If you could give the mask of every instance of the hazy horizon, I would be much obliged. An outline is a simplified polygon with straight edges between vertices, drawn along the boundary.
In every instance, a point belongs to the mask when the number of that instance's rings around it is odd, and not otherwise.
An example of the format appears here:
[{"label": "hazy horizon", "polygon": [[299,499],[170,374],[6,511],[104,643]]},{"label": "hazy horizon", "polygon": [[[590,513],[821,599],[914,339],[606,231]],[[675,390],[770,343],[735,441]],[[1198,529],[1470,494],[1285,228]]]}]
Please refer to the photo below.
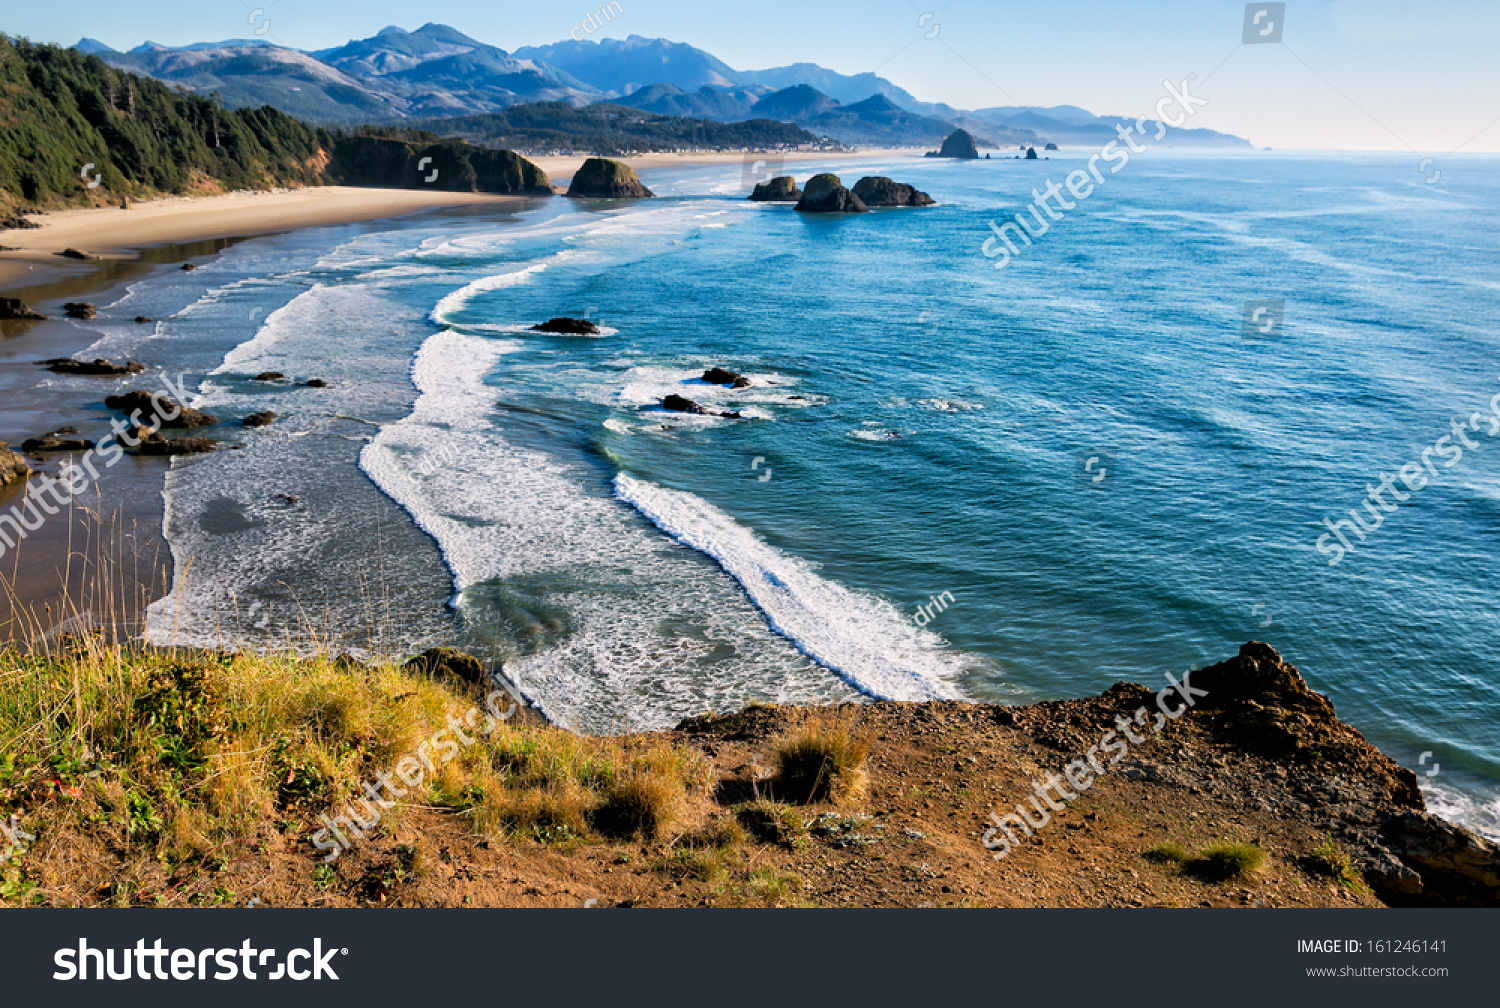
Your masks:
[{"label": "hazy horizon", "polygon": [[[982,8],[962,0],[871,4],[856,24],[840,11],[772,2],[745,16],[670,0],[646,4],[616,0],[622,12],[583,39],[664,38],[705,50],[740,71],[811,62],[843,74],[876,73],[924,101],[947,103],[957,108],[1075,105],[1103,115],[1149,115],[1169,82],[1191,77],[1196,94],[1208,100],[1190,124],[1244,137],[1258,148],[1412,153],[1418,157],[1500,152],[1500,73],[1492,56],[1500,30],[1500,8],[1470,0],[1439,0],[1420,9],[1386,0],[1326,0],[1286,4],[1282,43],[1242,44],[1246,4],[1164,0],[1128,7],[1084,0],[1065,18],[1050,10]],[[206,5],[170,0],[150,6],[83,0],[66,8],[38,7],[11,12],[0,31],[69,47],[87,36],[124,51],[149,40],[168,47],[249,37],[296,49],[319,50],[370,36],[392,23],[412,31],[428,22],[440,23],[507,51],[566,40],[591,8],[501,11],[465,0],[437,0],[414,19],[409,6],[385,0],[271,0]]]}]

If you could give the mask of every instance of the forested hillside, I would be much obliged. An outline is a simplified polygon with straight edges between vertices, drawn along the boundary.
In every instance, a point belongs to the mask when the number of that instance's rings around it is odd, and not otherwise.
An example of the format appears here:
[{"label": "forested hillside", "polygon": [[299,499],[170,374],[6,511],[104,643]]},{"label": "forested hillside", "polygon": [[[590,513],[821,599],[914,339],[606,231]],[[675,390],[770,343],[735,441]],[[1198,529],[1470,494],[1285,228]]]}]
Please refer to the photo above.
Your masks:
[{"label": "forested hillside", "polygon": [[103,203],[123,195],[141,197],[292,185],[321,185],[332,138],[325,133],[270,107],[228,111],[211,99],[171,89],[159,82],[114,69],[96,57],[50,45],[36,45],[0,34],[0,210]]}]

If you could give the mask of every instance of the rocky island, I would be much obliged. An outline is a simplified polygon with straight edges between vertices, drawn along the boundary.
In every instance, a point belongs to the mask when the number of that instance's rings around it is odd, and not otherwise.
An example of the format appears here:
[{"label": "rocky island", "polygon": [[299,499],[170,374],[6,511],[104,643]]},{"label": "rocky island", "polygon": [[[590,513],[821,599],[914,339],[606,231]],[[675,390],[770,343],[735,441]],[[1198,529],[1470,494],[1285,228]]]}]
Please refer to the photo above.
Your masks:
[{"label": "rocky island", "polygon": [[642,184],[632,168],[621,162],[603,158],[587,159],[573,176],[566,194],[569,198],[646,198],[655,195]]}]

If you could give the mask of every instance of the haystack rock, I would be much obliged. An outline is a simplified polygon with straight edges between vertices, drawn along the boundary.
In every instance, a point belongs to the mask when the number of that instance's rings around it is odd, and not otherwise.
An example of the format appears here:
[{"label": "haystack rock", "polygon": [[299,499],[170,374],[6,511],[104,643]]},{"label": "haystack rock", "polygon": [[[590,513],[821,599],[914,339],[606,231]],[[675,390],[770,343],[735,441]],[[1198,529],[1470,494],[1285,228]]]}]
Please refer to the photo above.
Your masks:
[{"label": "haystack rock", "polygon": [[1037,153],[1034,147],[1028,147],[1025,155],[1025,159],[1038,159]]},{"label": "haystack rock", "polygon": [[945,139],[939,151],[929,156],[963,159],[978,159],[979,155],[972,135],[963,129],[957,129]]},{"label": "haystack rock", "polygon": [[555,317],[542,323],[530,327],[532,331],[580,335],[598,334],[600,330],[596,324],[588,320],[563,317]]},{"label": "haystack rock", "polygon": [[726,385],[734,389],[749,387],[751,383],[749,379],[741,374],[717,367],[713,367],[705,371],[700,379],[708,383],[718,385]]},{"label": "haystack rock", "polygon": [[825,173],[814,176],[805,184],[802,196],[794,209],[801,212],[864,212],[868,209],[861,200],[845,188],[837,174]]},{"label": "haystack rock", "polygon": [[766,182],[757,184],[748,199],[756,201],[796,202],[802,195],[792,176],[778,176]]},{"label": "haystack rock", "polygon": [[[168,396],[138,390],[124,394],[105,397],[105,405],[130,417],[139,409],[143,419],[159,418],[161,427],[184,428],[216,424],[218,420],[210,414],[180,405]],[[164,415],[171,412],[174,408],[179,412],[169,420]]]},{"label": "haystack rock", "polygon": [[37,312],[19,298],[3,297],[0,301],[0,319],[9,320],[42,320],[47,317]]},{"label": "haystack rock", "polygon": [[0,487],[6,486],[19,480],[24,482],[33,471],[20,454],[8,448],[4,442],[0,442]]},{"label": "haystack rock", "polygon": [[901,206],[923,206],[934,205],[935,201],[927,194],[909,185],[895,182],[887,177],[871,176],[861,178],[852,191],[853,195],[857,197],[868,207]]},{"label": "haystack rock", "polygon": [[621,162],[602,158],[591,158],[586,160],[573,177],[566,195],[573,198],[637,198],[654,197],[653,193],[642,184],[633,169]]}]

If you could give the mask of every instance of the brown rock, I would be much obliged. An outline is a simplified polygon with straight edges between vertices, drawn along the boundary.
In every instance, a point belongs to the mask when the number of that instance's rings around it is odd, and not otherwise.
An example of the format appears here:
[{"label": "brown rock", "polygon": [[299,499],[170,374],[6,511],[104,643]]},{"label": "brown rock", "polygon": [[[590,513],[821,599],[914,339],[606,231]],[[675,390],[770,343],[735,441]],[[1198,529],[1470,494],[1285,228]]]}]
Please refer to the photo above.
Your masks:
[{"label": "brown rock", "polygon": [[37,312],[19,298],[0,297],[0,320],[42,320],[47,317]]},{"label": "brown rock", "polygon": [[576,198],[639,198],[654,197],[653,193],[642,184],[633,169],[621,162],[603,158],[588,158],[573,176],[566,196]]},{"label": "brown rock", "polygon": [[70,358],[60,358],[37,362],[55,373],[68,374],[120,376],[141,373],[145,367],[137,362],[127,362],[119,364],[103,359],[95,359],[91,362],[78,361]]},{"label": "brown rock", "polygon": [[169,439],[158,436],[142,441],[136,450],[137,455],[174,455],[213,452],[221,442],[201,437],[185,437]]},{"label": "brown rock", "polygon": [[268,426],[275,420],[277,415],[271,411],[265,411],[252,414],[246,417],[242,421],[242,426],[249,428],[256,428]]},{"label": "brown rock", "polygon": [[57,254],[71,259],[82,260],[92,260],[97,258],[97,257],[80,250],[69,247]]},{"label": "brown rock", "polygon": [[14,482],[26,480],[33,471],[20,454],[9,449],[0,441],[0,487],[6,486]]},{"label": "brown rock", "polygon": [[97,310],[94,304],[87,302],[68,302],[62,306],[67,316],[76,319],[90,320],[97,317]]},{"label": "brown rock", "polygon": [[861,199],[845,188],[837,174],[824,173],[815,176],[806,183],[801,198],[794,209],[800,212],[838,212],[851,213],[866,212],[867,208]]},{"label": "brown rock", "polygon": [[22,450],[32,452],[73,451],[84,451],[95,447],[94,441],[76,438],[61,438],[53,434],[47,434],[40,437],[27,439],[22,444]]},{"label": "brown rock", "polygon": [[[105,405],[129,416],[140,410],[143,419],[158,418],[162,427],[175,428],[187,428],[214,424],[218,422],[214,416],[179,404],[171,398],[163,394],[138,390],[124,394],[105,397]],[[170,418],[166,417],[174,408],[179,412]]]},{"label": "brown rock", "polygon": [[757,184],[748,198],[753,201],[764,201],[795,202],[800,199],[802,192],[796,185],[793,176],[778,176],[766,182]]},{"label": "brown rock", "polygon": [[279,372],[269,371],[260,373],[255,376],[255,380],[262,381],[269,381],[277,382],[285,380],[285,375]]},{"label": "brown rock", "polygon": [[304,383],[305,387],[322,388],[328,387],[328,383],[324,380],[315,378],[309,380]]},{"label": "brown rock", "polygon": [[409,673],[432,677],[449,676],[466,683],[481,685],[488,681],[489,676],[483,664],[475,657],[447,647],[434,647],[405,662],[402,668]]},{"label": "brown rock", "polygon": [[711,384],[726,385],[736,389],[748,387],[752,384],[749,379],[742,375],[719,367],[713,367],[703,373],[702,380]]}]

